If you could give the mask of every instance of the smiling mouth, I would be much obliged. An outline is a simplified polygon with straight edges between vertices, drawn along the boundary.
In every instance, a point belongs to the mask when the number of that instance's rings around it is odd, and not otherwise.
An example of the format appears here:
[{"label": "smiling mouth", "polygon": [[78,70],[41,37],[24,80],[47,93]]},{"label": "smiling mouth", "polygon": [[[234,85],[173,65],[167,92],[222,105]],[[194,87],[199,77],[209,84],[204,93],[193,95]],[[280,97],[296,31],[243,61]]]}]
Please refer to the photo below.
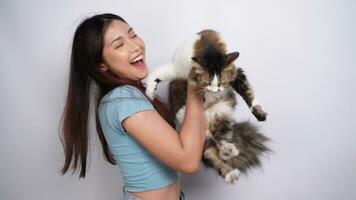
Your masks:
[{"label": "smiling mouth", "polygon": [[139,55],[132,60],[131,59],[131,64],[134,64],[135,62],[142,61],[143,57],[142,53],[141,55]]},{"label": "smiling mouth", "polygon": [[131,64],[137,67],[141,67],[142,68],[144,63],[143,62],[143,55],[140,55],[138,56],[131,61],[130,64]]}]

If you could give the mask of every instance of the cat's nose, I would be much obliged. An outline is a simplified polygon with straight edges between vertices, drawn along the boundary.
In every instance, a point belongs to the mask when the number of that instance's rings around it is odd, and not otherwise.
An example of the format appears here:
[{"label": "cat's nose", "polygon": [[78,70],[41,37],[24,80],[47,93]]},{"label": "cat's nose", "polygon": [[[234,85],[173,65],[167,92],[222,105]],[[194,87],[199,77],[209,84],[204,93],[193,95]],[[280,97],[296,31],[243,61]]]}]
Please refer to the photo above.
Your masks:
[{"label": "cat's nose", "polygon": [[213,86],[209,85],[211,86],[207,86],[207,89],[213,92],[215,92],[219,91],[219,88],[221,87]]}]

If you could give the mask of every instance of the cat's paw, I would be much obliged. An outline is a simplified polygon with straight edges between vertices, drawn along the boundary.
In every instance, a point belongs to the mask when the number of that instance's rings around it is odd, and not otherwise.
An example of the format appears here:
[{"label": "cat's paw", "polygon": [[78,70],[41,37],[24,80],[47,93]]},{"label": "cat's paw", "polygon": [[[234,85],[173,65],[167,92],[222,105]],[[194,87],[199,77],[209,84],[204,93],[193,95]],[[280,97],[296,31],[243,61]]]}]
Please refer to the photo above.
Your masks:
[{"label": "cat's paw", "polygon": [[152,100],[154,99],[156,88],[157,90],[157,82],[155,81],[151,81],[147,83],[145,92],[148,98],[150,98]]},{"label": "cat's paw", "polygon": [[239,151],[233,143],[230,143],[224,140],[221,140],[220,142],[221,144],[219,148],[219,157],[224,160],[227,160],[238,155],[239,155],[240,152]]},{"label": "cat's paw", "polygon": [[236,183],[237,179],[238,180],[240,173],[240,172],[237,168],[227,173],[225,177],[225,182],[232,184]]},{"label": "cat's paw", "polygon": [[254,105],[251,109],[252,112],[257,119],[257,120],[261,121],[265,121],[267,119],[268,113],[267,113],[264,111],[263,111],[261,106],[259,105]]}]

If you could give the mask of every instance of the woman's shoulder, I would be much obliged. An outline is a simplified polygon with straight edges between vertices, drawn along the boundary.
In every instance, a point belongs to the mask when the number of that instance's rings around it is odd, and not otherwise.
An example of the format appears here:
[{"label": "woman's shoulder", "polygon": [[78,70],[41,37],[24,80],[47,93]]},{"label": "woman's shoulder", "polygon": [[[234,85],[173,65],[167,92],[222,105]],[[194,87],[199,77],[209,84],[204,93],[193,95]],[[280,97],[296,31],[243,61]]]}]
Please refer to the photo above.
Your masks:
[{"label": "woman's shoulder", "polygon": [[130,85],[125,85],[117,87],[113,90],[113,91],[112,95],[116,97],[145,97],[145,96],[139,89],[134,86]]},{"label": "woman's shoulder", "polygon": [[131,85],[124,85],[116,87],[107,94],[103,97],[102,102],[112,101],[113,100],[123,98],[145,98],[145,95],[137,88]]}]

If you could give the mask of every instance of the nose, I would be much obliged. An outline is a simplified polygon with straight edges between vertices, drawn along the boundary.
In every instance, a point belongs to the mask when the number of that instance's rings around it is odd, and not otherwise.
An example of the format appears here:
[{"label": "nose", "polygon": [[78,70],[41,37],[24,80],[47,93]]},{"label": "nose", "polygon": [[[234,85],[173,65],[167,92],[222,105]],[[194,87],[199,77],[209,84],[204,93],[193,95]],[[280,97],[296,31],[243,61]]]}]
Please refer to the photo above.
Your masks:
[{"label": "nose", "polygon": [[133,41],[128,42],[130,43],[130,51],[131,53],[135,52],[139,50],[139,45]]}]

